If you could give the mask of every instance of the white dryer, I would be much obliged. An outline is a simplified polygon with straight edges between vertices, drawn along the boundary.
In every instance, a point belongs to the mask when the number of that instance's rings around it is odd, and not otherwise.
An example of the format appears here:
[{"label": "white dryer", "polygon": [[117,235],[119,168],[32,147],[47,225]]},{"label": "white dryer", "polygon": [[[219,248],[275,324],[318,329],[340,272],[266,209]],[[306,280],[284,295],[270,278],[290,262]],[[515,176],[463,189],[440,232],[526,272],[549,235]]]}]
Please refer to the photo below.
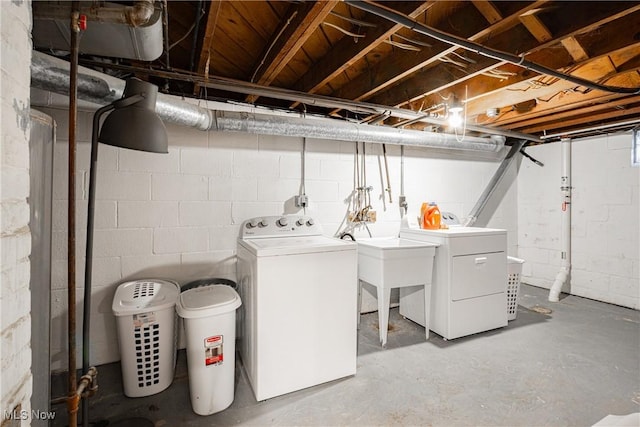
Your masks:
[{"label": "white dryer", "polygon": [[357,350],[357,294],[358,290],[357,267],[357,243],[323,236],[321,227],[309,217],[289,215],[277,217],[264,217],[247,220],[242,224],[237,249],[237,277],[243,305],[240,309],[240,356],[256,399],[260,401],[319,384],[355,374]]},{"label": "white dryer", "polygon": [[[507,230],[471,227],[451,226],[449,229],[429,230],[414,228],[403,228],[400,232],[400,238],[411,240],[438,244],[434,260],[430,318],[429,328],[447,340],[507,326],[507,302],[506,298],[507,276]],[[425,325],[423,287],[401,289],[400,298],[400,314],[421,325]]]}]

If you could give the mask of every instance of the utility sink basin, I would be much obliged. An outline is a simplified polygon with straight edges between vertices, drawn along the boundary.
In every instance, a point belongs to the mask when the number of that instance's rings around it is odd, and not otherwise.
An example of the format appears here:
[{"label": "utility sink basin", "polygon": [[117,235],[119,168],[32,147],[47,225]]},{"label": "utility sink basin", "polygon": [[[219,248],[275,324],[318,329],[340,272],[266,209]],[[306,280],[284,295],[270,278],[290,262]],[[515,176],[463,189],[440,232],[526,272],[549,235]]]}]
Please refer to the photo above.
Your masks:
[{"label": "utility sink basin", "polygon": [[[412,286],[424,286],[425,306],[425,317],[429,319],[431,287],[433,264],[437,244],[426,242],[420,242],[396,238],[371,238],[357,240],[358,248],[358,273],[359,281],[369,283],[377,288],[377,295],[380,341],[382,346],[386,346],[390,298],[391,288],[400,288]],[[361,300],[361,287],[359,287],[358,311],[360,310]],[[429,339],[429,326],[428,323],[425,327],[425,337]]]},{"label": "utility sink basin", "polygon": [[358,248],[358,272],[360,280],[375,285],[387,286],[391,288],[417,285],[421,285],[431,282],[434,255],[437,244],[425,242],[420,242],[397,238],[371,238],[357,240]]}]

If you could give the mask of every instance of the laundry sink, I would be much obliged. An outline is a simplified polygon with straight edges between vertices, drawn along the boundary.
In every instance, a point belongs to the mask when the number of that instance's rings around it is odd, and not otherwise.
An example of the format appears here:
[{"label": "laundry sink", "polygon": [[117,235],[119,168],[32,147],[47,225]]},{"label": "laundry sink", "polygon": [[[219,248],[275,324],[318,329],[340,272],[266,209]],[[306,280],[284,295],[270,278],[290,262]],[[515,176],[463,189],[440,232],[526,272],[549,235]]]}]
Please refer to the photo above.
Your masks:
[{"label": "laundry sink", "polygon": [[[437,244],[426,242],[420,242],[396,238],[373,238],[358,240],[358,277],[361,282],[369,283],[377,288],[377,296],[380,342],[382,346],[386,345],[387,339],[388,321],[390,301],[390,292],[392,288],[403,288],[417,286],[424,290],[424,312],[425,318],[429,318],[431,286],[434,255]],[[429,325],[425,324],[425,338],[429,339]],[[358,308],[360,311],[361,299],[361,288],[359,288],[359,297]]]},{"label": "laundry sink", "polygon": [[370,238],[357,240],[358,248],[358,271],[359,279],[371,284],[392,288],[416,285],[422,285],[431,283],[433,260],[437,244],[413,241],[399,238]]}]

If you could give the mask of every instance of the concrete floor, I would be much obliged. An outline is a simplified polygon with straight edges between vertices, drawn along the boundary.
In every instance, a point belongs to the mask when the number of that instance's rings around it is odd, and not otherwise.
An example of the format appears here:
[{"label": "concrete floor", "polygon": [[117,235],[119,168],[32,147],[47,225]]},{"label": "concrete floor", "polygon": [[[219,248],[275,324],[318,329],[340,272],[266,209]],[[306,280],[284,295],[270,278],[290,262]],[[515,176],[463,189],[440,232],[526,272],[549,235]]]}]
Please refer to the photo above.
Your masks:
[{"label": "concrete floor", "polygon": [[[377,313],[362,315],[360,328],[357,375],[262,402],[256,402],[240,364],[236,368],[237,385],[234,403],[225,411],[205,418],[192,413],[189,397],[185,351],[180,351],[175,379],[168,389],[156,395],[143,398],[127,398],[123,396],[119,364],[115,363],[100,367],[100,393],[91,400],[91,426],[144,426],[146,419],[151,426],[294,425],[366,425],[574,426],[590,426],[609,414],[622,415],[640,411],[640,312],[569,295],[554,305],[546,301],[548,290],[522,285],[518,317],[505,328],[447,342],[433,332],[429,341],[424,341],[424,329],[400,317],[397,309],[392,309],[387,349],[378,344]],[[65,407],[60,405],[52,408],[58,412],[53,427],[66,425]],[[545,308],[553,311],[544,315]]]}]

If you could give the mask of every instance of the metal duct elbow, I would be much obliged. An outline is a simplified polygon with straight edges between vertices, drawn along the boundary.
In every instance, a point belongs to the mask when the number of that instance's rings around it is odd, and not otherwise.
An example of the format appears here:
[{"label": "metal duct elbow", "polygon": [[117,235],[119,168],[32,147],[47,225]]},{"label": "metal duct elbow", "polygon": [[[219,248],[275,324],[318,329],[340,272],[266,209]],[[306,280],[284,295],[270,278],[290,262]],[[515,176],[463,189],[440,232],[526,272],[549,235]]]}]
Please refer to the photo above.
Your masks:
[{"label": "metal duct elbow", "polygon": [[139,0],[135,2],[134,6],[130,6],[125,8],[125,13],[126,19],[128,24],[134,27],[142,26],[147,23],[153,14],[154,10],[154,5],[153,7],[154,0]]}]

